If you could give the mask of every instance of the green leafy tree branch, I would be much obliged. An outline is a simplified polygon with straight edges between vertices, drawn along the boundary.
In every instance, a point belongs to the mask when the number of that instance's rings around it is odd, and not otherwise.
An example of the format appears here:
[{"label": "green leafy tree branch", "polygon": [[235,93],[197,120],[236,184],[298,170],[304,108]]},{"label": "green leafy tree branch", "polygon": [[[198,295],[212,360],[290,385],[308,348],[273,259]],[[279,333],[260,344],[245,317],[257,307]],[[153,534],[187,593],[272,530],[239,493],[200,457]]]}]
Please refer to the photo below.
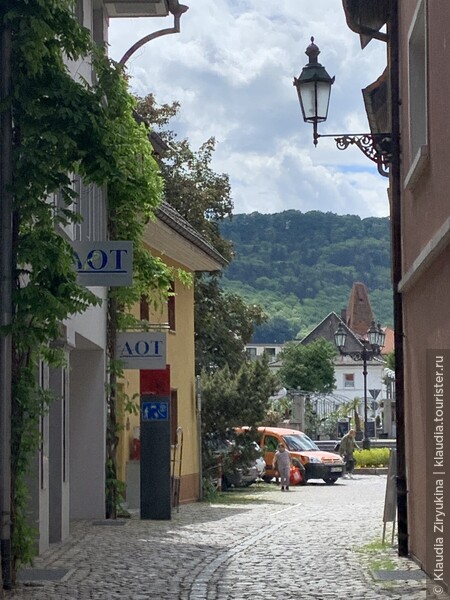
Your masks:
[{"label": "green leafy tree branch", "polygon": [[299,389],[306,392],[330,392],[335,388],[334,367],[333,360],[336,354],[336,349],[328,342],[322,339],[319,339],[309,344],[303,345],[297,342],[291,342],[286,345],[278,357],[283,362],[278,374],[282,382],[285,387]]}]

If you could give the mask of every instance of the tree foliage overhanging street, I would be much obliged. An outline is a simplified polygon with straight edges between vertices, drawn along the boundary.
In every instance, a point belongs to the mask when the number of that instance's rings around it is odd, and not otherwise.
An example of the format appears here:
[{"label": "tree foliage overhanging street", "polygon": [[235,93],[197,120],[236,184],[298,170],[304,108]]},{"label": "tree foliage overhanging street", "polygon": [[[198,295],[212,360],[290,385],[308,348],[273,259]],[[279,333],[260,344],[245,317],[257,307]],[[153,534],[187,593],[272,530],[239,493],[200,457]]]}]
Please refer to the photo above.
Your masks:
[{"label": "tree foliage overhanging street", "polygon": [[[168,147],[158,161],[164,181],[164,198],[228,261],[233,259],[232,243],[222,236],[219,224],[227,217],[231,217],[233,206],[228,175],[213,172],[211,165],[215,144],[214,137],[206,140],[196,152],[191,148],[188,140],[178,140],[175,133],[169,128],[170,119],[176,116],[180,103],[158,105],[153,95],[149,94],[144,98],[138,98],[137,111],[146,122],[158,128],[158,134]],[[221,274],[196,274],[195,289],[195,319],[196,371],[199,375],[203,369],[228,367],[235,374],[245,360],[244,347],[251,340],[255,327],[263,323],[267,317],[259,305],[246,303],[240,295],[224,291],[220,283]]]}]

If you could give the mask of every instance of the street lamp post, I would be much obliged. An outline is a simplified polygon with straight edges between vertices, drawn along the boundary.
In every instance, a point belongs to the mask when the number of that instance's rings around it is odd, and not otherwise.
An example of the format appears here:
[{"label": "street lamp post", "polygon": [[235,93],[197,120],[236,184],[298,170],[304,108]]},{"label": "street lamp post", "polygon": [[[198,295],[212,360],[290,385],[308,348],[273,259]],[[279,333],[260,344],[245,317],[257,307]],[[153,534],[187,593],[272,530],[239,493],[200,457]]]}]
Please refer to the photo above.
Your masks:
[{"label": "street lamp post", "polygon": [[314,37],[311,37],[311,43],[306,50],[309,61],[298,78],[294,77],[293,85],[296,87],[304,121],[313,124],[313,142],[316,147],[320,137],[330,137],[334,138],[338,149],[343,150],[355,144],[369,159],[376,163],[379,173],[384,176],[389,177],[389,166],[392,160],[392,133],[319,134],[317,129],[318,123],[326,121],[332,85],[336,77],[331,77],[322,65],[318,63],[319,48],[314,42]]},{"label": "street lamp post", "polygon": [[342,323],[340,323],[334,335],[335,343],[342,355],[351,357],[355,361],[363,361],[364,397],[364,430],[363,449],[370,449],[371,444],[368,429],[368,409],[367,386],[367,362],[380,355],[381,350],[384,346],[385,334],[381,328],[380,324],[376,325],[373,321],[367,333],[367,340],[360,341],[361,349],[356,351],[346,351],[345,347],[347,336],[347,332]]}]

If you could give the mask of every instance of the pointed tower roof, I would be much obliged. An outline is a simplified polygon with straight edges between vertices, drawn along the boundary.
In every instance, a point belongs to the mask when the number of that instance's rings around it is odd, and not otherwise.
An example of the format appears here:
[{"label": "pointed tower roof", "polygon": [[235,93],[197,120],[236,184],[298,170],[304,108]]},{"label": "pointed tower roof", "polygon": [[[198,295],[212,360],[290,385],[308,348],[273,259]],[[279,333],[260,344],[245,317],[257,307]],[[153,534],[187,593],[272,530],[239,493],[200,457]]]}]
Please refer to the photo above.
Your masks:
[{"label": "pointed tower roof", "polygon": [[353,332],[365,338],[368,330],[369,329],[374,318],[366,286],[362,283],[356,281],[353,285],[348,304],[346,313],[347,325]]}]

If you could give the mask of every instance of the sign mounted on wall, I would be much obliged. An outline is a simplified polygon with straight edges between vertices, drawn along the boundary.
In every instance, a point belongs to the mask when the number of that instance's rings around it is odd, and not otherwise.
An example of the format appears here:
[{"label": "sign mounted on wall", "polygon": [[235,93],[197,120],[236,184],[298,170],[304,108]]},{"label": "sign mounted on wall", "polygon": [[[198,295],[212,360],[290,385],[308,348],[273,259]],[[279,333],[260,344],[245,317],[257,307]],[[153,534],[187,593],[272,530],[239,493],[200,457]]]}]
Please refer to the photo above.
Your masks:
[{"label": "sign mounted on wall", "polygon": [[83,285],[90,286],[109,286],[113,287],[122,286],[129,286],[132,284],[133,272],[133,245],[131,241],[103,241],[99,242],[73,242],[74,262],[75,269],[78,275],[78,282]]},{"label": "sign mounted on wall", "polygon": [[121,360],[125,369],[147,369],[151,370],[156,369],[165,369],[166,365],[166,334],[163,332],[122,332],[117,334],[116,355],[116,359]]},{"label": "sign mounted on wall", "polygon": [[142,413],[141,417],[143,421],[167,421],[169,418],[169,405],[168,401],[142,401]]}]

